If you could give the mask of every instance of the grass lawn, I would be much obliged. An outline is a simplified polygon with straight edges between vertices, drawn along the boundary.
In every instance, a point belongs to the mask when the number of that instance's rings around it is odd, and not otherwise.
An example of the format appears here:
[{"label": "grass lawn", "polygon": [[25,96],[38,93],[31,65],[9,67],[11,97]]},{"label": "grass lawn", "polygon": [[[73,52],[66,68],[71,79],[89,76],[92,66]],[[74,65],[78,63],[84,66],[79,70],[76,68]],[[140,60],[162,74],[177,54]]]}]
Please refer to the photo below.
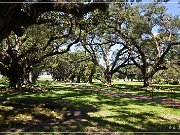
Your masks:
[{"label": "grass lawn", "polygon": [[[141,82],[137,82],[119,81],[114,81],[112,86],[104,86],[103,84],[99,83],[94,83],[93,85],[83,84],[74,84],[75,86],[78,85],[90,88],[94,88],[106,90],[112,90],[117,92],[121,92],[133,94],[148,96],[152,96],[152,91],[146,91],[146,89],[141,89],[140,87],[144,84]],[[164,85],[153,84],[153,97],[156,98],[170,99],[172,98],[174,100],[180,100],[180,85],[176,85],[162,84]]]},{"label": "grass lawn", "polygon": [[[24,89],[16,91],[13,91],[9,89],[1,88],[0,91],[0,132],[6,132],[10,131],[15,132],[180,132],[180,107],[175,107],[173,108],[150,102],[136,100],[134,99],[113,97],[105,94],[94,93],[81,89],[74,88],[53,82],[46,81],[40,83],[43,87],[36,87],[32,89]],[[92,87],[101,87],[97,85]]]}]

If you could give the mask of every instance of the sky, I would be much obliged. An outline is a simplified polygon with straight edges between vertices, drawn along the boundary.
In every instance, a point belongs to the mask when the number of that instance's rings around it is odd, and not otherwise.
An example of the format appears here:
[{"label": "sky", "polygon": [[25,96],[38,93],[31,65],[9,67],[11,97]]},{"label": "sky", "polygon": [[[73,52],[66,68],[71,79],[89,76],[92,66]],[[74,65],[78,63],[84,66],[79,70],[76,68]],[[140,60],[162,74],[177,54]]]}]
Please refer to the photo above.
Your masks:
[{"label": "sky", "polygon": [[[179,14],[180,16],[180,4],[178,4],[178,1],[180,2],[180,0],[173,0],[172,0],[164,5],[166,6],[168,10],[168,13],[174,14],[172,15]],[[179,7],[179,8],[178,9],[178,7]]]}]

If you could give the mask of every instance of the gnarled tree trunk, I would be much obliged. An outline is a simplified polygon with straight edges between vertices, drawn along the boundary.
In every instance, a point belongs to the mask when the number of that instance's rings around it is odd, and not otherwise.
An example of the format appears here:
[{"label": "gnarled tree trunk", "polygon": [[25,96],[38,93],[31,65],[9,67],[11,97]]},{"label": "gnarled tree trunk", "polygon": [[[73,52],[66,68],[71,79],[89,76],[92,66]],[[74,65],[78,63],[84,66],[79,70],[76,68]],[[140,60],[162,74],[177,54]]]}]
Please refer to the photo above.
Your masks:
[{"label": "gnarled tree trunk", "polygon": [[147,87],[153,85],[151,84],[152,78],[148,77],[147,76],[146,74],[144,77],[144,79],[143,84],[144,82],[143,87]]},{"label": "gnarled tree trunk", "polygon": [[11,65],[9,69],[9,70],[5,76],[7,76],[9,80],[9,86],[15,88],[16,88],[20,87],[22,83],[21,80],[23,76],[23,69],[21,65],[16,62],[12,61]]}]

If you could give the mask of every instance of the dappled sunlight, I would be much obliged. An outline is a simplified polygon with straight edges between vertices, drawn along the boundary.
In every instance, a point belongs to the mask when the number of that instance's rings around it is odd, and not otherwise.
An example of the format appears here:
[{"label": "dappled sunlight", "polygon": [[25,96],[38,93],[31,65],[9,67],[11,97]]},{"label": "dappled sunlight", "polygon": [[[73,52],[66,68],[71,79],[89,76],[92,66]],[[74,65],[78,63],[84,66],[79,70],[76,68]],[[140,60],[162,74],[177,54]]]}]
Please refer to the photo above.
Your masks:
[{"label": "dappled sunlight", "polygon": [[32,115],[30,115],[27,113],[23,114],[18,114],[14,116],[9,116],[8,119],[13,122],[23,122],[21,123],[25,124],[25,122],[32,121],[33,119]]},{"label": "dappled sunlight", "polygon": [[[5,134],[34,134],[38,133],[45,134],[76,134],[77,132],[81,134],[121,134],[142,134],[158,132],[161,134],[180,132],[180,54],[180,17],[177,12],[177,7],[179,3],[168,0],[153,0],[155,1],[129,0],[117,2],[110,0],[91,0],[71,2],[68,0],[24,0],[18,1],[8,0],[8,2],[1,2],[0,30],[0,133]],[[170,11],[171,8],[176,10]]]},{"label": "dappled sunlight", "polygon": [[22,131],[27,132],[71,132],[113,132],[122,131],[126,132],[132,131],[136,132],[147,131],[170,131],[168,127],[171,125],[176,125],[177,127],[180,120],[179,108],[165,107],[163,105],[152,102],[144,101],[133,99],[128,98],[116,97],[102,93],[96,92],[88,91],[83,88],[73,88],[69,86],[57,85],[53,84],[53,86],[43,87],[44,91],[39,90],[38,93],[34,93],[33,90],[25,90],[21,92],[3,92],[0,95],[1,99],[0,108],[0,132],[9,131],[18,132]]}]

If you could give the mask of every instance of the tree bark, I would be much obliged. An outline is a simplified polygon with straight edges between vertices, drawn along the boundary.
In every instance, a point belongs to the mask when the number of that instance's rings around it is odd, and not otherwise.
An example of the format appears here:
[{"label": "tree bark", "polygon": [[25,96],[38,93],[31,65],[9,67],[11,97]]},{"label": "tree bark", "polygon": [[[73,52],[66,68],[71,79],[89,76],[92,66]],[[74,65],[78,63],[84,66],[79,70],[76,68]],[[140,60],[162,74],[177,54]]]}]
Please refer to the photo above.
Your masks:
[{"label": "tree bark", "polygon": [[112,80],[111,82],[112,78],[112,74],[110,72],[106,72],[104,73],[105,77],[105,84],[109,86],[112,84]]},{"label": "tree bark", "polygon": [[8,77],[9,81],[9,87],[12,87],[16,89],[16,88],[20,87],[22,83],[21,84],[21,79],[23,75],[23,71],[22,67],[18,64],[16,63],[12,63],[11,68],[10,66],[9,71],[6,76]]},{"label": "tree bark", "polygon": [[148,78],[144,77],[144,79],[143,84],[144,82],[143,87],[148,87],[149,86],[149,82]]},{"label": "tree bark", "polygon": [[9,81],[9,85],[10,87],[17,88],[21,86],[22,82],[21,81],[22,76],[23,78],[24,71],[23,73],[23,68],[19,62],[17,58],[17,53],[14,51],[12,49],[9,45],[7,50],[8,51],[6,51],[9,56],[11,60],[9,64],[8,65],[9,67],[6,73],[7,74],[3,74],[8,77]]},{"label": "tree bark", "polygon": [[40,74],[33,74],[33,72],[30,72],[29,75],[29,83],[33,83],[32,84],[36,83],[37,79],[39,75]]},{"label": "tree bark", "polygon": [[94,66],[92,70],[91,68],[91,72],[88,78],[88,83],[92,84],[93,77],[95,72],[95,68]]},{"label": "tree bark", "polygon": [[69,79],[71,82],[72,83],[73,83],[76,76],[74,74],[72,75],[71,75]]},{"label": "tree bark", "polygon": [[77,81],[75,82],[80,83],[81,78],[80,78],[79,74],[77,77]]},{"label": "tree bark", "polygon": [[[52,11],[56,11],[63,12],[68,14],[72,14],[78,17],[80,17],[84,15],[86,13],[91,12],[96,9],[98,9],[102,11],[105,11],[108,7],[108,6],[105,2],[103,3],[96,3],[94,2],[89,4],[75,3],[77,4],[65,3],[60,3],[62,2],[56,3],[47,3],[49,4],[43,3],[32,3],[30,6],[30,10],[25,11],[23,11],[27,9],[22,9],[23,3],[19,3],[22,2],[24,2],[24,0],[10,0],[7,2],[20,2],[18,3],[1,3],[0,6],[0,43],[4,38],[8,37],[12,30],[15,34],[19,36],[22,36],[27,28],[29,26],[37,23],[37,18],[42,14],[45,12]],[[58,2],[56,1],[50,0],[52,1],[50,2]],[[43,1],[38,1],[41,2],[45,2]]]},{"label": "tree bark", "polygon": [[152,80],[152,76],[151,78],[148,73],[144,74],[143,75],[143,80],[144,78],[143,84],[144,82],[143,87],[147,87],[153,85],[151,84]]},{"label": "tree bark", "polygon": [[93,75],[91,74],[88,78],[88,83],[92,84]]}]

